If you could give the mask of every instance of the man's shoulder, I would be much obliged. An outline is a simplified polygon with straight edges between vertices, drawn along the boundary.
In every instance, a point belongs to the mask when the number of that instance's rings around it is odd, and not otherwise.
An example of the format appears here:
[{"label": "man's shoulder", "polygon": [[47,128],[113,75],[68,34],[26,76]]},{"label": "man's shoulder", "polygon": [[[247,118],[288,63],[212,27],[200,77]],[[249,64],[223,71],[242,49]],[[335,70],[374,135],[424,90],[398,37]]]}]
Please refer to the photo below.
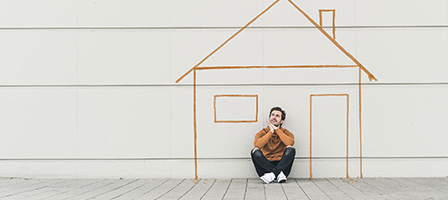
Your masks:
[{"label": "man's shoulder", "polygon": [[283,127],[281,127],[279,128],[283,131],[281,132],[288,133],[292,134],[292,132],[291,132],[287,129]]},{"label": "man's shoulder", "polygon": [[289,131],[289,130],[283,127],[281,127],[279,128],[283,131],[284,130]]}]

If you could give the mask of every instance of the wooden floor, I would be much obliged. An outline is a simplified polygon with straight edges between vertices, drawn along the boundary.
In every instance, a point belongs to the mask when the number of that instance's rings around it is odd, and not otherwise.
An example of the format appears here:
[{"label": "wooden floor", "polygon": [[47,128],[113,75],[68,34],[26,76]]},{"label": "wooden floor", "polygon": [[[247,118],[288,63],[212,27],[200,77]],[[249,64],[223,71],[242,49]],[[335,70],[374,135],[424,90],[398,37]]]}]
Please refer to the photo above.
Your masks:
[{"label": "wooden floor", "polygon": [[448,199],[448,178],[375,178],[353,179],[339,179],[335,178],[327,179],[290,179],[284,183],[263,184],[260,179],[201,179],[197,181],[190,179],[34,179],[12,178],[0,178],[0,199],[34,199],[56,200],[65,199],[166,199],[251,199],[257,200],[264,199],[273,199],[277,200],[288,199],[345,199]]}]

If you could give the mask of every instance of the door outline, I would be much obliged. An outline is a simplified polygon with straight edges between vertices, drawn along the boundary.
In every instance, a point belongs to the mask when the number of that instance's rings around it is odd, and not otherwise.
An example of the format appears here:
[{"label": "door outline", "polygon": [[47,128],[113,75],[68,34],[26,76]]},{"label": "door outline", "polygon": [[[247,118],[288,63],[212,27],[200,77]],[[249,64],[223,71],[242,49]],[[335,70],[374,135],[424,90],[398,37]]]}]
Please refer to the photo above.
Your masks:
[{"label": "door outline", "polygon": [[345,116],[347,117],[346,122],[346,178],[349,178],[348,165],[349,144],[349,94],[311,94],[310,97],[310,179],[314,178],[313,177],[312,170],[312,103],[313,97],[324,97],[331,96],[335,97],[340,96],[345,96],[346,98],[347,115]]}]

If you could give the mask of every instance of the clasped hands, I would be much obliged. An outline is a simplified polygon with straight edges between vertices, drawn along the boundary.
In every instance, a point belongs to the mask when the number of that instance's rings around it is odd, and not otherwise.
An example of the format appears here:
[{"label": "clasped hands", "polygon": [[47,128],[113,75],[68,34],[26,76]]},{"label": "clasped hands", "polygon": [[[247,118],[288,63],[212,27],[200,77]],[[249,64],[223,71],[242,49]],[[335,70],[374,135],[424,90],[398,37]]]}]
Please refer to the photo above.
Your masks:
[{"label": "clasped hands", "polygon": [[271,132],[274,133],[275,133],[275,129],[276,130],[279,128],[274,125],[268,120],[266,120],[267,123],[269,127]]}]

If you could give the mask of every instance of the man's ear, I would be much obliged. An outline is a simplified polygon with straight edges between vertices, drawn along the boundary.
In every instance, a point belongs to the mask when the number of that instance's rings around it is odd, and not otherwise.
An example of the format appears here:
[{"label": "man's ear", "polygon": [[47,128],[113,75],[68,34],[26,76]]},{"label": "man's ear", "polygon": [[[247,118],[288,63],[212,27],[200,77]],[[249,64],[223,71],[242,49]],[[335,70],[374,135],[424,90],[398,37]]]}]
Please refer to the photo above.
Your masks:
[{"label": "man's ear", "polygon": [[281,120],[280,124],[281,126],[284,122],[284,120]]}]

